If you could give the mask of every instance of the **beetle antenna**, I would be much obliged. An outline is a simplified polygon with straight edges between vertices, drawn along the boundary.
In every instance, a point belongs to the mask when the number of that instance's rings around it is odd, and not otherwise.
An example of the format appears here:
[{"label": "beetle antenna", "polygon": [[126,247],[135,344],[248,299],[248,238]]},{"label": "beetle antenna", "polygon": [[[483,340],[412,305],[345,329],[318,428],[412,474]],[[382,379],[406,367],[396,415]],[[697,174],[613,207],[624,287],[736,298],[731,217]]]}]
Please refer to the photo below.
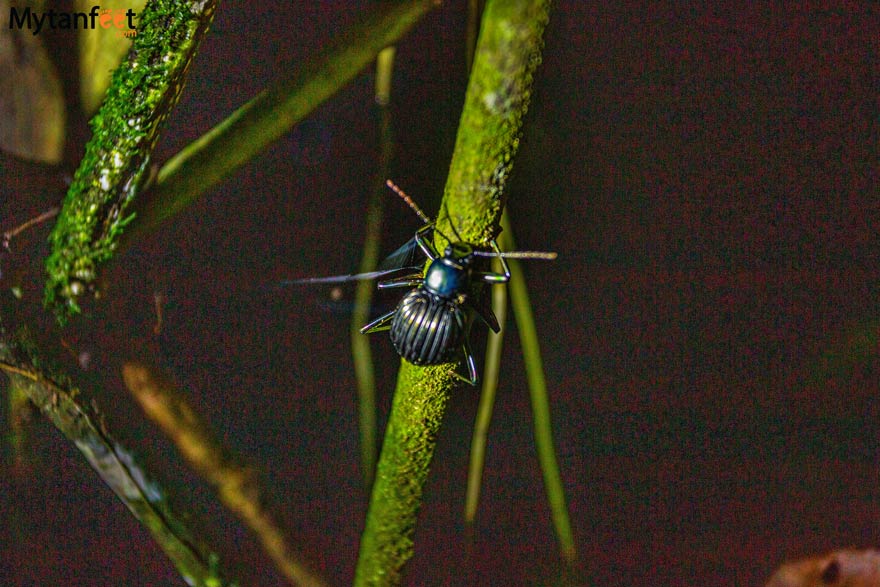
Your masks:
[{"label": "beetle antenna", "polygon": [[406,202],[410,207],[426,224],[430,224],[430,220],[417,204],[399,187],[389,179],[386,181],[386,185]]},{"label": "beetle antenna", "polygon": [[[388,179],[385,184],[406,202],[417,215],[427,224],[431,224],[432,222],[411,197],[406,194],[403,190],[392,181]],[[449,242],[453,241],[437,228],[435,223],[434,230]],[[452,230],[455,230],[454,225]]]},{"label": "beetle antenna", "polygon": [[557,252],[531,251],[513,251],[497,253],[498,252],[484,251],[475,251],[474,254],[478,256],[489,257],[498,257],[522,259],[530,259],[553,260],[557,258]]}]

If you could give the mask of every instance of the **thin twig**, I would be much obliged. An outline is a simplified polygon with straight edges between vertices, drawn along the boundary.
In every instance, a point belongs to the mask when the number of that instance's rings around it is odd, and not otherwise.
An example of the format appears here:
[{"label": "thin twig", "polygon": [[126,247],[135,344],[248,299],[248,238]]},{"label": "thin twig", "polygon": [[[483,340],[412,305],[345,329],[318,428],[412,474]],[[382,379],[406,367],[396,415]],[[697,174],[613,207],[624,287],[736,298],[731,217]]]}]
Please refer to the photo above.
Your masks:
[{"label": "thin twig", "polygon": [[214,486],[221,501],[255,533],[278,569],[295,584],[307,587],[322,587],[327,584],[299,559],[274,517],[263,504],[265,492],[253,468],[244,464],[222,445],[207,423],[193,408],[175,386],[144,365],[130,361],[122,367],[123,381],[150,419],[157,423],[195,470]]},{"label": "thin twig", "polygon": [[8,250],[12,239],[20,233],[32,226],[43,222],[57,215],[61,209],[57,207],[53,207],[47,211],[35,217],[28,220],[22,224],[2,234],[2,241],[0,241],[0,245],[4,249]]},{"label": "thin twig", "polygon": [[[465,500],[465,521],[470,524],[474,522],[478,505],[485,459],[488,430],[491,422],[499,380],[502,344],[506,330],[507,306],[507,289],[503,286],[492,287],[492,309],[501,328],[499,333],[489,331],[487,341],[481,393],[471,444],[471,451]],[[496,258],[493,262],[495,272],[501,272],[501,262]]]}]

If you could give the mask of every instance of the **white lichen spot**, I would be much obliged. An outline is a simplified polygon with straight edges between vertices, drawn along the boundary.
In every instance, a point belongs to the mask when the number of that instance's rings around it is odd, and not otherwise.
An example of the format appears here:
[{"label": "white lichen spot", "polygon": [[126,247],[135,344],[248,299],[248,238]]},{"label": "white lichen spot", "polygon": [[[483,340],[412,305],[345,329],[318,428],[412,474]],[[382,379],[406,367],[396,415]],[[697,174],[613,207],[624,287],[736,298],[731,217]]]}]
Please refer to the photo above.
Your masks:
[{"label": "white lichen spot", "polygon": [[503,162],[499,162],[493,172],[493,182],[497,185],[503,185],[507,177],[508,173],[508,166]]},{"label": "white lichen spot", "polygon": [[112,157],[112,163],[114,167],[118,169],[122,167],[123,163],[123,159],[121,155],[118,151],[114,151]]},{"label": "white lichen spot", "polygon": [[489,111],[494,113],[498,110],[500,99],[499,95],[495,92],[489,92],[484,95],[483,100],[484,105]]},{"label": "white lichen spot", "polygon": [[204,10],[208,0],[203,0],[200,2],[193,2],[190,7],[190,12],[193,14],[201,14]]},{"label": "white lichen spot", "polygon": [[100,173],[99,181],[99,185],[102,190],[106,191],[110,190],[111,184],[109,177],[109,170],[103,168]]}]

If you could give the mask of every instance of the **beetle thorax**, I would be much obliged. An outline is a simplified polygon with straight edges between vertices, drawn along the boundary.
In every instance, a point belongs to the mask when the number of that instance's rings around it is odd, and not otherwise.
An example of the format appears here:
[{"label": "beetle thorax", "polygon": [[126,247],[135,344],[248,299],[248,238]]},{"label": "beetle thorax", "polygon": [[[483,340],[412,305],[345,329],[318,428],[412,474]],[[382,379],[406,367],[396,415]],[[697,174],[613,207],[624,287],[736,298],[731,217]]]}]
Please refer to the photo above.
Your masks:
[{"label": "beetle thorax", "polygon": [[453,298],[461,293],[466,292],[470,281],[470,269],[467,264],[461,264],[455,259],[445,256],[434,260],[429,267],[425,277],[424,288],[431,293],[447,299]]}]

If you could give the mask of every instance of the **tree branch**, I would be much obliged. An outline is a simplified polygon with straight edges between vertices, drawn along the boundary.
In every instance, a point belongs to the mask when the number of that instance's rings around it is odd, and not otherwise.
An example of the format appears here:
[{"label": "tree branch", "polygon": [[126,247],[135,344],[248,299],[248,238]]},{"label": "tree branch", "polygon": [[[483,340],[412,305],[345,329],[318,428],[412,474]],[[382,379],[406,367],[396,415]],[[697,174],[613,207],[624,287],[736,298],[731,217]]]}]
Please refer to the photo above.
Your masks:
[{"label": "tree branch", "polygon": [[135,39],[127,61],[116,70],[103,105],[90,122],[93,134],[64,202],[58,221],[50,237],[53,251],[45,263],[48,276],[45,292],[45,303],[62,322],[80,310],[77,300],[94,283],[98,266],[112,256],[123,228],[132,218],[126,210],[147,181],[150,158],[164,122],[177,102],[183,86],[186,72],[213,17],[216,0],[151,0],[141,14]]},{"label": "tree branch", "polygon": [[23,345],[7,340],[5,333],[0,332],[0,370],[6,373],[15,392],[25,394],[30,400],[80,451],[99,475],[138,520],[145,526],[188,584],[192,585],[218,587],[226,584],[218,575],[216,555],[205,553],[192,538],[191,534],[173,514],[162,490],[156,483],[149,480],[145,471],[134,461],[134,457],[108,432],[101,418],[95,411],[81,406],[76,400],[76,391],[67,383],[46,375],[39,366],[41,362]]},{"label": "tree branch", "polygon": [[[543,32],[549,17],[549,0],[491,0],[486,7],[438,223],[441,232],[475,244],[487,244],[497,233],[503,206],[502,194],[518,145],[522,121],[529,102],[533,73],[540,60]],[[395,585],[399,583],[403,566],[413,553],[413,535],[423,487],[436,443],[436,437],[454,381],[451,366],[417,367],[403,361],[373,490],[356,573],[355,585]],[[435,234],[438,244],[442,236]]]}]

